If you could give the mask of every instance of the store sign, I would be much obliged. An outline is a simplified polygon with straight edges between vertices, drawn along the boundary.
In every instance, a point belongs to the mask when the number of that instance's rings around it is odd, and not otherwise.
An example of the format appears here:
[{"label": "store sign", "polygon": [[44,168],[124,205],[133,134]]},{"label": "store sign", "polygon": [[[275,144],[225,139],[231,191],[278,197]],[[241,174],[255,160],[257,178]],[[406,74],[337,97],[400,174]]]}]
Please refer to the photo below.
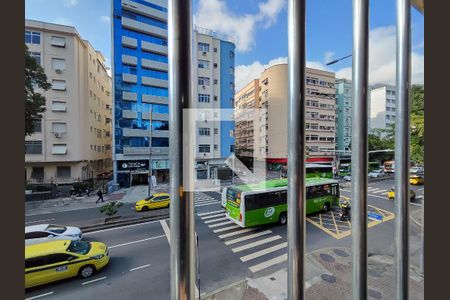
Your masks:
[{"label": "store sign", "polygon": [[148,170],[148,161],[146,160],[141,160],[139,161],[118,161],[118,170],[121,171],[125,171],[144,170]]}]

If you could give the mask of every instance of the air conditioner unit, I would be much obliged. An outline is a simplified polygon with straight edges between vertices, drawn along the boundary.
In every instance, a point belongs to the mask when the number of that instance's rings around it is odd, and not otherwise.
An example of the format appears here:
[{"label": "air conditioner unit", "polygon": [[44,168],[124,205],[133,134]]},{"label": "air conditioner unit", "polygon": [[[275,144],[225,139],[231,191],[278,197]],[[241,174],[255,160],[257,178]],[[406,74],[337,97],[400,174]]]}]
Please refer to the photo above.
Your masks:
[{"label": "air conditioner unit", "polygon": [[58,74],[62,74],[62,70],[60,69],[55,69],[55,72]]},{"label": "air conditioner unit", "polygon": [[61,138],[62,136],[62,134],[60,133],[55,132],[54,135],[56,138]]}]

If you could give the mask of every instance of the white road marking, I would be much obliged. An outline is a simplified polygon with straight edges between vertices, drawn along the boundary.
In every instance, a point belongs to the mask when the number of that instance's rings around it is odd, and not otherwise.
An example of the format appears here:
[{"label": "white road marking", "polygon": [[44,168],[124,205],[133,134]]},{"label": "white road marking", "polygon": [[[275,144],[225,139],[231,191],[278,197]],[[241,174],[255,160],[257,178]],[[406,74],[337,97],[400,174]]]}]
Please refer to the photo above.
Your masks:
[{"label": "white road marking", "polygon": [[241,228],[241,227],[237,225],[233,225],[231,226],[230,226],[214,230],[212,231],[215,233],[217,233],[227,231],[234,229]]},{"label": "white road marking", "polygon": [[24,300],[30,300],[37,299],[43,297],[48,296],[54,293],[53,291],[50,292],[42,294],[27,298]]},{"label": "white road marking", "polygon": [[287,247],[287,242],[285,242],[280,244],[279,244],[269,248],[264,249],[260,251],[252,253],[248,255],[241,257],[241,261],[245,262],[252,259],[262,256],[267,254]]},{"label": "white road marking", "polygon": [[55,218],[49,218],[51,219],[46,219],[35,221],[24,222],[26,223],[24,224],[30,224],[44,222],[55,220]]},{"label": "white road marking", "polygon": [[267,231],[263,231],[256,233],[248,235],[238,238],[231,240],[225,242],[225,245],[231,245],[240,242],[250,239],[265,235],[272,233],[272,231],[270,230],[265,230]]},{"label": "white road marking", "polygon": [[204,206],[216,204],[221,202],[217,201],[216,201],[214,202],[202,204],[194,205],[195,207],[199,207]]},{"label": "white road marking", "polygon": [[218,210],[209,212],[201,213],[196,214],[201,217],[202,216],[210,215],[212,214],[216,214],[222,212],[222,213],[225,211],[221,210]]},{"label": "white road marking", "polygon": [[256,230],[253,228],[248,228],[246,229],[238,230],[236,231],[224,234],[217,236],[221,239],[222,239],[236,235],[237,235],[248,232]]},{"label": "white road marking", "polygon": [[200,218],[203,220],[211,219],[214,218],[222,216],[226,216],[225,215],[222,211],[222,213],[208,216],[202,217]]},{"label": "white road marking", "polygon": [[167,237],[167,239],[170,246],[170,230],[165,220],[161,220],[160,222],[166,237]]},{"label": "white road marking", "polygon": [[145,268],[150,266],[150,264],[147,264],[145,265],[133,268],[129,270],[130,272],[141,269]]},{"label": "white road marking", "polygon": [[387,199],[387,197],[385,197],[373,194],[368,194],[368,196],[377,197],[383,199]]},{"label": "white road marking", "polygon": [[107,277],[105,276],[103,277],[102,277],[88,281],[82,283],[82,285],[84,285],[96,282],[102,280],[106,279]]},{"label": "white road marking", "polygon": [[234,223],[234,222],[230,220],[231,221],[227,221],[215,224],[209,225],[210,229],[211,228],[219,227],[220,226]]},{"label": "white road marking", "polygon": [[[115,230],[123,229],[131,227],[144,225],[154,223],[159,222],[159,220],[155,220],[155,221],[144,222],[144,223],[133,224],[125,226],[117,227],[106,229],[95,231],[84,233],[83,232],[83,236],[92,234],[97,233],[110,231]],[[167,220],[166,218],[165,220]]]},{"label": "white road marking", "polygon": [[166,236],[164,235],[159,235],[161,236],[157,236],[144,239],[133,241],[116,245],[110,246],[107,248],[111,249],[119,247],[121,247],[129,245],[143,242],[151,240],[160,238]]},{"label": "white road marking", "polygon": [[212,223],[220,221],[227,220],[227,217],[223,217],[221,218],[213,219],[203,222],[206,224]]},{"label": "white road marking", "polygon": [[210,200],[206,200],[196,201],[193,203],[197,204],[201,204],[215,202],[219,202],[219,201],[212,199],[208,199]]},{"label": "white road marking", "polygon": [[254,273],[269,267],[275,265],[279,263],[285,262],[287,259],[287,253],[269,260],[265,261],[261,263],[250,267],[249,269]]},{"label": "white road marking", "polygon": [[413,205],[417,206],[422,207],[422,205],[417,203],[410,202],[411,205]]},{"label": "white road marking", "polygon": [[277,235],[268,238],[253,242],[253,243],[248,244],[238,247],[232,249],[233,252],[239,252],[255,247],[280,239],[281,239],[281,236]]}]

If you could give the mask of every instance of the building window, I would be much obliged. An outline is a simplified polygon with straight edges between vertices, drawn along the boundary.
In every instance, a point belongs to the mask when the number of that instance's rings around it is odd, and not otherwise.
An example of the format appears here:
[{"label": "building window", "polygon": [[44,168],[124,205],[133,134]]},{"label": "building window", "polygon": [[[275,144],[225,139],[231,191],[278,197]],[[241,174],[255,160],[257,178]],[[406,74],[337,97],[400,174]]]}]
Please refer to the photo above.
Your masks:
[{"label": "building window", "polygon": [[65,37],[53,36],[51,38],[51,45],[55,47],[58,47],[65,48],[66,44],[66,40]]},{"label": "building window", "polygon": [[234,145],[230,145],[230,152],[233,153],[234,153]]},{"label": "building window", "polygon": [[202,76],[198,77],[198,83],[199,85],[208,86],[210,85],[210,78],[208,77],[200,77]]},{"label": "building window", "polygon": [[215,62],[213,66],[215,67],[213,68],[215,68],[219,67],[218,66],[217,62],[216,64]]},{"label": "building window", "polygon": [[52,154],[59,155],[63,155],[67,153],[67,144],[53,144],[52,150]]},{"label": "building window", "polygon": [[56,134],[62,134],[67,132],[67,123],[59,122],[56,122],[52,123],[52,132]]},{"label": "building window", "polygon": [[25,141],[25,154],[42,154],[42,141]]},{"label": "building window", "polygon": [[216,54],[218,50],[217,47],[214,47],[214,51]]},{"label": "building window", "polygon": [[209,103],[210,101],[210,95],[206,94],[198,94],[198,101],[200,102]]},{"label": "building window", "polygon": [[25,43],[32,44],[40,44],[40,39],[41,35],[40,32],[29,31],[25,31]]},{"label": "building window", "polygon": [[52,58],[52,68],[56,70],[65,70],[65,59],[56,58]]},{"label": "building window", "polygon": [[211,46],[207,43],[199,42],[198,45],[198,50],[202,52],[209,52],[209,47]]},{"label": "building window", "polygon": [[57,166],[57,168],[56,177],[61,178],[70,178],[71,176],[71,167],[69,166]]},{"label": "building window", "polygon": [[52,104],[52,111],[55,112],[65,112],[67,110],[66,106],[66,102],[57,101],[53,101]]},{"label": "building window", "polygon": [[209,69],[209,61],[200,59],[198,61],[198,68],[205,69]]},{"label": "building window", "polygon": [[44,177],[44,168],[42,167],[34,167],[32,168],[31,177],[33,179],[43,179]]},{"label": "building window", "polygon": [[37,64],[40,65],[41,65],[41,53],[39,52],[29,52],[29,55],[33,58],[34,58]]},{"label": "building window", "polygon": [[210,153],[210,145],[208,144],[200,144],[199,147],[199,153]]},{"label": "building window", "polygon": [[229,71],[231,75],[234,75],[234,67],[230,67]]},{"label": "building window", "polygon": [[34,133],[38,133],[42,132],[42,119],[37,119],[39,120],[34,120],[32,124],[32,132]]},{"label": "building window", "polygon": [[66,89],[66,81],[64,80],[59,80],[53,79],[52,82],[52,89],[54,90],[58,90],[65,91]]},{"label": "building window", "polygon": [[214,84],[218,84],[218,80],[216,79],[214,79]]},{"label": "building window", "polygon": [[217,101],[218,99],[218,97],[216,96],[214,96],[214,101]]},{"label": "building window", "polygon": [[210,136],[210,128],[205,128],[201,127],[200,129],[199,127],[199,135],[204,136]]},{"label": "building window", "polygon": [[214,134],[218,134],[218,128],[214,128]]},{"label": "building window", "polygon": [[214,144],[214,150],[218,150],[218,144]]},{"label": "building window", "polygon": [[230,57],[230,59],[234,59],[234,51],[230,51],[229,55]]}]

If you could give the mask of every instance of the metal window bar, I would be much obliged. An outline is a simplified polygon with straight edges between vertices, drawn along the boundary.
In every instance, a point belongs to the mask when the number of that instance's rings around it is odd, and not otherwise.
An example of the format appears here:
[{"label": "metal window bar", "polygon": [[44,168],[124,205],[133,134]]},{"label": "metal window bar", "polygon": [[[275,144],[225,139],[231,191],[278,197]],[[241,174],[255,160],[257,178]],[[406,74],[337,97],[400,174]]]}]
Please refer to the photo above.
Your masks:
[{"label": "metal window bar", "polygon": [[172,198],[172,202],[170,206],[170,249],[171,253],[170,266],[171,273],[170,292],[170,299],[176,300],[195,299],[195,248],[194,231],[195,227],[194,218],[194,193],[190,191],[192,186],[184,186],[191,183],[193,170],[186,170],[182,167],[186,162],[183,158],[183,150],[194,151],[192,142],[194,139],[189,137],[191,131],[187,130],[183,136],[183,128],[186,122],[183,114],[184,110],[194,107],[193,102],[191,81],[192,77],[192,15],[192,0],[168,0],[168,49],[169,71],[169,100],[170,146],[169,150],[170,164],[170,191]]}]

